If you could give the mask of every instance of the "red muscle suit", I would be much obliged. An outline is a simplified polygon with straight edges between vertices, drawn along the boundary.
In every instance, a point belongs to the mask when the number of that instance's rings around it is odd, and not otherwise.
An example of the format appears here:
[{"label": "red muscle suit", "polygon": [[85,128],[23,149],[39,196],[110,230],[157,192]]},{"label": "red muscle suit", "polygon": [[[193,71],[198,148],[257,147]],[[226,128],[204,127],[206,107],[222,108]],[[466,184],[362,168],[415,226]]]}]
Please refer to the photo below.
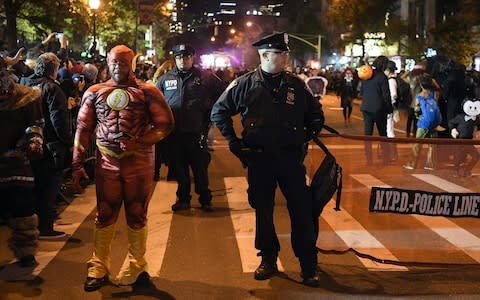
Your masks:
[{"label": "red muscle suit", "polygon": [[80,178],[87,176],[82,166],[85,152],[91,137],[95,132],[97,148],[95,172],[97,203],[97,213],[94,234],[94,252],[88,263],[88,273],[84,288],[87,292],[98,289],[108,280],[110,247],[113,237],[115,224],[123,203],[128,227],[129,255],[130,262],[128,268],[118,276],[119,285],[132,285],[138,278],[140,274],[146,272],[146,262],[144,256],[146,249],[148,200],[153,181],[154,154],[153,145],[167,136],[173,128],[174,122],[172,113],[161,92],[155,87],[135,78],[131,65],[134,54],[128,47],[121,45],[113,48],[108,55],[109,68],[112,78],[107,82],[94,85],[88,89],[84,95],[78,116],[73,155],[73,182],[78,188]]}]

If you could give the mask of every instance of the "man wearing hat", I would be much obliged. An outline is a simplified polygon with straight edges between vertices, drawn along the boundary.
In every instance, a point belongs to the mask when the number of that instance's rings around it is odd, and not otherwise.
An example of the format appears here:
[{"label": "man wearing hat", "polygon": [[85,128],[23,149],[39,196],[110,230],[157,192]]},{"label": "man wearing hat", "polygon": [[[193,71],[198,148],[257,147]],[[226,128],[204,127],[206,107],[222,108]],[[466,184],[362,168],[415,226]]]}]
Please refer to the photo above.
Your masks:
[{"label": "man wearing hat", "polygon": [[92,256],[87,263],[87,276],[84,286],[84,291],[95,291],[108,282],[110,262],[110,248],[120,210],[124,204],[127,224],[128,248],[129,264],[118,277],[118,285],[128,285],[143,282],[149,279],[145,257],[147,233],[147,209],[153,182],[153,145],[167,136],[173,128],[173,116],[162,94],[153,86],[136,79],[132,69],[133,51],[125,45],[119,45],[110,50],[107,59],[111,80],[91,86],[83,95],[81,107],[78,114],[72,165],[72,181],[75,190],[83,190],[79,182],[81,178],[88,178],[83,165],[92,134],[96,135],[97,154],[95,172],[97,204],[97,211],[94,230],[94,250]]},{"label": "man wearing hat", "polygon": [[226,84],[210,71],[202,70],[194,66],[195,51],[189,44],[177,44],[172,49],[175,61],[175,67],[160,77],[156,85],[164,94],[172,110],[175,120],[175,128],[167,140],[169,157],[169,168],[173,168],[178,185],[177,192],[177,201],[172,206],[173,211],[189,210],[191,206],[190,175],[190,167],[194,177],[195,191],[199,196],[198,200],[203,211],[209,212],[213,210],[211,201],[212,197],[209,187],[208,168],[210,157],[206,138],[210,121],[209,117],[213,104],[225,89]]},{"label": "man wearing hat", "polygon": [[[288,36],[285,32],[267,36],[252,45],[258,48],[261,64],[257,69],[234,80],[216,102],[212,110],[211,119],[229,142],[230,151],[248,168],[248,201],[256,213],[256,232],[255,245],[262,259],[253,276],[257,280],[269,279],[278,272],[276,261],[280,247],[273,220],[275,190],[278,184],[286,199],[292,226],[291,241],[295,255],[299,258],[301,268],[302,284],[314,287],[319,286],[319,275],[317,267],[317,253],[312,214],[312,197],[307,187],[303,162],[305,142],[320,131],[324,122],[324,116],[321,105],[309,91],[301,79],[285,70],[289,57]],[[243,130],[239,139],[233,127],[232,116],[240,114]]]}]

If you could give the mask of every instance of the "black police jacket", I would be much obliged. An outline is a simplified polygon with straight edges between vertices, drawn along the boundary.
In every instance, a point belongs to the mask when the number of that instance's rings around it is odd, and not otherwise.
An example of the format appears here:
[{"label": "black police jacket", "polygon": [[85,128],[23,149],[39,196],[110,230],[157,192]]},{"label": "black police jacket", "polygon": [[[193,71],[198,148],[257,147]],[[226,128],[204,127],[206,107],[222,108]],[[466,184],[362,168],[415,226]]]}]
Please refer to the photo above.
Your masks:
[{"label": "black police jacket", "polygon": [[216,102],[212,110],[211,119],[230,143],[238,138],[233,128],[232,116],[240,113],[241,121],[243,126],[242,137],[246,145],[255,148],[260,148],[266,151],[276,151],[280,149],[300,146],[314,134],[318,133],[324,124],[324,116],[321,104],[313,96],[307,88],[303,80],[288,72],[283,72],[279,89],[273,89],[268,86],[262,75],[261,68],[254,71],[246,74],[234,80]]},{"label": "black police jacket", "polygon": [[226,84],[214,74],[208,71],[203,71],[193,66],[192,69],[182,76],[179,70],[176,67],[160,77],[156,84],[165,96],[167,101],[171,108],[175,119],[175,126],[174,133],[191,133],[200,134],[205,132],[208,126],[210,113],[213,105],[216,100],[221,94],[225,90]]},{"label": "black police jacket", "polygon": [[389,114],[393,112],[393,108],[391,100],[389,85],[387,76],[383,72],[378,70],[374,70],[374,74],[372,78],[368,80],[362,80],[361,84],[361,88],[362,102],[360,108],[361,112],[380,113]]},{"label": "black police jacket", "polygon": [[70,119],[67,107],[67,99],[58,82],[48,77],[43,77],[33,74],[24,82],[33,87],[38,86],[41,90],[42,104],[42,108],[45,121],[44,134],[44,143],[47,144],[51,142],[61,142],[67,149],[74,145],[71,131],[71,122],[75,121]]}]

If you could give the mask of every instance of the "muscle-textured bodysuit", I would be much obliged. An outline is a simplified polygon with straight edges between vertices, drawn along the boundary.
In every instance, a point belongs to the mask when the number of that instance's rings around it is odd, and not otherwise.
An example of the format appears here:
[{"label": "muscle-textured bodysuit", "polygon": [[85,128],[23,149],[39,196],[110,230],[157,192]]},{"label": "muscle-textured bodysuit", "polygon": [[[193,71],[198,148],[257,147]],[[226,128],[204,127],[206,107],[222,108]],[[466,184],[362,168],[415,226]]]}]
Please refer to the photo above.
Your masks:
[{"label": "muscle-textured bodysuit", "polygon": [[126,207],[127,223],[131,228],[138,229],[145,225],[148,202],[148,197],[152,188],[154,159],[153,152],[153,143],[139,143],[135,150],[122,150],[121,141],[131,139],[140,141],[144,137],[153,131],[158,131],[159,140],[168,134],[173,126],[173,117],[171,111],[162,94],[154,87],[139,81],[133,82],[127,86],[120,86],[111,80],[105,83],[94,85],[86,91],[82,100],[82,105],[78,115],[73,160],[73,168],[81,168],[86,149],[94,133],[96,138],[97,150],[97,158],[95,172],[97,194],[98,210],[96,223],[99,228],[115,223],[123,201]]}]

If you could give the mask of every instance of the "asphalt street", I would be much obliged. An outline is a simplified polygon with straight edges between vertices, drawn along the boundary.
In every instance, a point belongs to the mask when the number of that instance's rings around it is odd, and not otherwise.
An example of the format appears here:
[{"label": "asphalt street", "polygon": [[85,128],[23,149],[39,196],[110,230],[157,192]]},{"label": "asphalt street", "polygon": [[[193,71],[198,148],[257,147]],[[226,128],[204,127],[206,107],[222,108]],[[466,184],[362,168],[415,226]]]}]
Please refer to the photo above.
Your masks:
[{"label": "asphalt street", "polygon": [[[215,211],[211,213],[200,211],[197,196],[193,194],[191,210],[172,214],[170,207],[175,201],[176,182],[166,181],[166,169],[162,167],[161,180],[157,182],[151,198],[149,212],[147,255],[152,284],[144,287],[119,287],[114,284],[115,277],[124,266],[127,253],[126,225],[122,214],[119,219],[112,248],[111,284],[91,293],[83,292],[83,284],[86,274],[86,262],[92,253],[93,229],[95,206],[94,185],[89,186],[85,193],[75,197],[71,204],[63,205],[55,227],[69,234],[69,238],[56,241],[41,241],[37,258],[39,265],[31,269],[22,269],[15,263],[6,243],[11,231],[5,226],[0,226],[0,299],[293,299],[441,299],[445,298],[476,299],[480,298],[480,225],[478,218],[466,217],[456,218],[368,211],[372,187],[391,187],[408,190],[457,193],[479,193],[480,165],[474,168],[472,177],[452,178],[450,165],[446,161],[433,171],[423,169],[407,170],[402,167],[410,158],[412,143],[397,144],[398,159],[384,166],[376,156],[373,166],[365,164],[363,141],[342,137],[325,136],[321,137],[343,167],[343,191],[340,211],[334,210],[334,200],[329,203],[320,219],[321,232],[317,242],[322,283],[320,288],[310,288],[300,284],[300,267],[290,245],[290,225],[285,201],[279,190],[276,197],[275,222],[281,245],[281,250],[278,262],[281,272],[271,280],[257,281],[253,279],[253,271],[261,261],[254,248],[255,223],[253,210],[249,207],[246,197],[247,182],[246,171],[228,150],[228,146],[217,131],[209,171]],[[364,130],[357,100],[355,105],[351,124],[344,123],[337,96],[329,95],[322,99],[328,125],[347,135],[359,135]],[[305,163],[308,173],[312,175],[322,158],[321,150],[311,145]],[[405,137],[404,116],[396,132],[399,137]]]}]

